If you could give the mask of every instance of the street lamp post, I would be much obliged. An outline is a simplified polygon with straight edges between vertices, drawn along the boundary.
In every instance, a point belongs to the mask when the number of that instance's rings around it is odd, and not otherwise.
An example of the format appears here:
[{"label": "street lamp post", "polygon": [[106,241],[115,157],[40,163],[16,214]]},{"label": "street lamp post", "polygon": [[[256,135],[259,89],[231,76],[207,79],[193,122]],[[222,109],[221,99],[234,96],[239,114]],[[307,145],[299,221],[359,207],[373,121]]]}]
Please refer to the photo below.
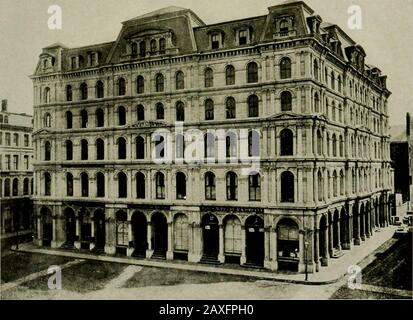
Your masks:
[{"label": "street lamp post", "polygon": [[305,281],[308,281],[308,248],[309,242],[308,244],[307,238],[304,243],[305,247]]}]

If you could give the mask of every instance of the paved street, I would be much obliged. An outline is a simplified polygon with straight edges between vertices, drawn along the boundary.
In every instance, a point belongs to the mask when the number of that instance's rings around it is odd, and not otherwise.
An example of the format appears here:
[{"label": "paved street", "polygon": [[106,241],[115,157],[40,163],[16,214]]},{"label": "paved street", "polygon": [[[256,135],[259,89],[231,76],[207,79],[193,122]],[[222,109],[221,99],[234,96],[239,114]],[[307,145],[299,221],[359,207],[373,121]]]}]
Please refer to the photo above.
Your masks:
[{"label": "paved street", "polygon": [[[325,285],[308,285],[276,282],[267,280],[258,280],[244,276],[228,275],[223,274],[140,266],[89,260],[85,261],[77,260],[75,265],[67,266],[62,272],[62,290],[49,290],[47,283],[50,276],[40,272],[50,265],[67,265],[75,260],[65,257],[15,252],[2,259],[2,286],[9,287],[2,292],[2,299],[206,299],[331,299],[379,299],[406,298],[393,293],[372,292],[378,288],[389,288],[400,289],[403,294],[411,290],[411,254],[411,238],[405,237],[401,239],[390,239],[364,260],[366,266],[363,270],[363,284],[370,285],[369,291],[351,290],[347,288],[347,277],[336,283]],[[24,277],[28,277],[28,281],[18,281]],[[17,281],[18,285],[9,286],[13,282]],[[13,263],[18,267],[10,268]]]}]

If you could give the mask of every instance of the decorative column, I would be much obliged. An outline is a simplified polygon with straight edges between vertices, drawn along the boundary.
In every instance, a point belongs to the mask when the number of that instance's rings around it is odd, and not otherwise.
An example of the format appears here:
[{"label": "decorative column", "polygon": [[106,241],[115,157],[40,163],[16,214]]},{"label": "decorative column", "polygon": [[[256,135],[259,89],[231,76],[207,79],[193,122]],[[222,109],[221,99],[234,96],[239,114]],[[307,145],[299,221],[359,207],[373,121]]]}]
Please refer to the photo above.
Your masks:
[{"label": "decorative column", "polygon": [[321,265],[324,266],[328,266],[329,264],[329,257],[330,259],[329,252],[329,226],[328,223],[325,227],[324,231],[323,229],[324,234],[324,238],[323,249],[324,254],[321,260]]},{"label": "decorative column", "polygon": [[224,246],[224,227],[222,223],[220,223],[219,226],[219,250],[218,259],[220,263],[225,263]]},{"label": "decorative column", "polygon": [[74,245],[76,249],[80,249],[81,247],[81,222],[79,218],[79,214],[77,214],[76,217],[76,235]]},{"label": "decorative column", "polygon": [[360,234],[360,216],[359,214],[355,216],[353,216],[353,220],[356,219],[357,226],[356,233],[354,239],[354,245],[360,245],[361,241]]},{"label": "decorative column", "polygon": [[152,226],[151,221],[148,221],[147,224],[147,237],[148,249],[146,251],[146,258],[149,259],[151,258],[153,253],[152,242]]},{"label": "decorative column", "polygon": [[107,214],[108,216],[105,221],[106,227],[105,238],[106,236],[104,250],[106,254],[115,254],[116,250],[115,244],[116,242],[116,238],[115,240],[116,234],[116,222],[114,218],[114,213],[112,208],[108,209],[107,210]]},{"label": "decorative column", "polygon": [[90,245],[90,250],[93,250],[95,247],[96,246],[95,231],[96,224],[95,219],[96,218],[92,217],[91,222],[91,234],[92,242],[91,240],[89,247]]},{"label": "decorative column", "polygon": [[133,242],[133,237],[132,226],[132,222],[130,219],[127,221],[128,227],[128,241],[127,256],[132,256],[133,253],[135,248],[134,249]]},{"label": "decorative column", "polygon": [[337,248],[340,252],[342,248],[340,234],[341,230],[339,229],[341,229],[340,218],[339,218],[336,223],[337,223]]},{"label": "decorative column", "polygon": [[269,269],[271,269],[270,252],[270,245],[271,231],[271,227],[265,227],[264,236],[264,268]]},{"label": "decorative column", "polygon": [[299,234],[299,259],[298,272],[302,273],[305,272],[305,247],[304,240],[305,242],[304,235],[304,231],[300,231]]},{"label": "decorative column", "polygon": [[329,245],[329,254],[332,259],[333,255],[333,222],[332,222],[328,225],[329,233],[328,231],[329,235],[328,237]]},{"label": "decorative column", "polygon": [[201,237],[201,228],[199,223],[193,222],[191,225],[190,232],[190,249],[188,253],[188,261],[196,263],[200,261],[201,257],[200,243]]},{"label": "decorative column", "polygon": [[271,230],[273,230],[270,234],[270,252],[271,264],[270,269],[273,271],[277,271],[278,269],[278,259],[277,240],[277,233],[275,229],[271,228]]},{"label": "decorative column", "polygon": [[168,260],[173,260],[173,222],[171,221],[169,222],[168,223],[168,240],[166,258]]},{"label": "decorative column", "polygon": [[314,232],[314,258],[315,268],[317,272],[320,271],[320,262],[319,245],[319,229],[315,229]]}]

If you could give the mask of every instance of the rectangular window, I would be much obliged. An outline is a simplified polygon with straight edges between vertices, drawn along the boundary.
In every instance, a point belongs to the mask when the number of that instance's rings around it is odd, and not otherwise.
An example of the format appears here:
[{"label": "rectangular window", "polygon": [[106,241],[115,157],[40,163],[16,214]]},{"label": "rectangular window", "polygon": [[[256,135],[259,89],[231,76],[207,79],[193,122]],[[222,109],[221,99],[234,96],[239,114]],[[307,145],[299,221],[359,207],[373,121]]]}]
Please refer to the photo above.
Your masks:
[{"label": "rectangular window", "polygon": [[212,49],[219,49],[220,45],[219,36],[218,34],[214,34],[216,35],[212,35],[211,40],[211,45]]},{"label": "rectangular window", "polygon": [[24,145],[25,147],[29,147],[29,135],[25,134],[24,137]]},{"label": "rectangular window", "polygon": [[8,170],[11,170],[11,160],[10,155],[6,155],[5,157],[6,163],[6,168],[4,169]]},{"label": "rectangular window", "polygon": [[10,133],[6,133],[5,136],[5,141],[7,146],[10,146],[11,144],[11,137]]},{"label": "rectangular window", "polygon": [[247,43],[247,31],[245,30],[243,30],[239,32],[239,45],[246,45]]},{"label": "rectangular window", "polygon": [[13,166],[14,170],[18,170],[18,155],[14,155],[13,158]]},{"label": "rectangular window", "polygon": [[16,132],[14,135],[13,133],[13,142],[15,146],[19,146],[19,136]]}]

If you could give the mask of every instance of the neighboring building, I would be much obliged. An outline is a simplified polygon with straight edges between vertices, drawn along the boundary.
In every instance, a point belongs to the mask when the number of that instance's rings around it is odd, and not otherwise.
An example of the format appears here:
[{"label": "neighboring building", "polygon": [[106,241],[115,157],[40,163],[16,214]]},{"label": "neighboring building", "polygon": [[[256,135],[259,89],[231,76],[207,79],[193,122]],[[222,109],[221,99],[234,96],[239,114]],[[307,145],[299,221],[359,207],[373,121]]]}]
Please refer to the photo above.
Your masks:
[{"label": "neighboring building", "polygon": [[32,231],[33,226],[32,215],[32,205],[31,196],[33,193],[33,170],[32,166],[33,156],[33,149],[31,137],[33,127],[32,116],[24,114],[12,113],[7,110],[7,100],[2,100],[2,104],[0,114],[0,202],[1,224],[1,232],[2,238],[10,236],[18,232],[26,233]]},{"label": "neighboring building", "polygon": [[[303,2],[289,2],[268,8],[267,15],[208,25],[190,10],[176,7],[169,7],[126,21],[116,41],[79,48],[68,48],[58,43],[43,49],[33,79],[34,90],[35,201],[38,246],[71,247],[152,258],[187,259],[192,262],[224,263],[230,261],[246,265],[259,265],[272,270],[288,268],[304,272],[306,262],[310,271],[320,270],[321,266],[372,236],[375,229],[387,226],[389,218],[389,193],[392,188],[388,125],[388,98],[391,94],[386,87],[386,78],[378,68],[365,63],[366,52],[336,25],[327,23]],[[201,131],[200,146],[208,161],[190,164],[180,161],[194,137],[182,137],[177,126]],[[156,162],[170,157],[177,161],[165,165]],[[229,130],[222,135],[213,133],[213,129]],[[161,152],[162,143],[173,147]]]},{"label": "neighboring building", "polygon": [[392,163],[394,170],[394,178],[395,194],[401,194],[403,204],[406,204],[407,210],[412,212],[413,190],[412,179],[413,175],[412,171],[413,163],[412,156],[413,158],[413,138],[411,133],[412,127],[412,123],[409,112],[406,115],[406,127],[399,133],[392,136],[390,146]]}]

